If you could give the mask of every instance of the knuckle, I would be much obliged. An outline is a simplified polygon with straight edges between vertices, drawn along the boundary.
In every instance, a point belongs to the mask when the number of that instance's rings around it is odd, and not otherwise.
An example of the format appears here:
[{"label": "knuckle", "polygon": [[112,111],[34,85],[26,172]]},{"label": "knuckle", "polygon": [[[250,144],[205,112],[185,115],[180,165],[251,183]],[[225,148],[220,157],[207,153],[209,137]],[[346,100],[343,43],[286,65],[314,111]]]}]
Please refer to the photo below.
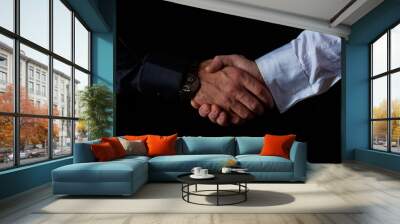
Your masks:
[{"label": "knuckle", "polygon": [[254,101],[250,101],[249,104],[250,109],[253,111],[258,111],[260,108],[258,103]]},{"label": "knuckle", "polygon": [[263,92],[263,88],[258,85],[255,85],[254,87],[254,91],[256,95],[261,96],[259,95],[263,95],[264,91]]},{"label": "knuckle", "polygon": [[242,109],[242,115],[243,117],[241,118],[248,119],[250,116],[250,112],[248,110],[244,109]]}]

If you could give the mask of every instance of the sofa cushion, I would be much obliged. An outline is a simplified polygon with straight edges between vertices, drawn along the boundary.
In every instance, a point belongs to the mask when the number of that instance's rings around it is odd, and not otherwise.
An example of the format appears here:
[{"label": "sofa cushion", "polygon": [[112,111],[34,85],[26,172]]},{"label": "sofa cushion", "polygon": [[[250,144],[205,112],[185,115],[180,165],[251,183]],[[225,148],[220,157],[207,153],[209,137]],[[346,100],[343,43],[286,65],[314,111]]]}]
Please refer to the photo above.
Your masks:
[{"label": "sofa cushion", "polygon": [[126,140],[125,138],[119,137],[118,138],[124,149],[126,151],[126,155],[139,155],[143,156],[147,155],[147,150],[145,142],[140,140]]},{"label": "sofa cushion", "polygon": [[234,155],[235,151],[235,146],[234,137],[182,137],[178,142],[178,149],[179,154],[195,155],[204,154],[219,154]]},{"label": "sofa cushion", "polygon": [[123,146],[119,140],[118,137],[104,137],[101,139],[102,143],[104,142],[108,142],[112,147],[114,151],[117,158],[121,158],[126,156],[127,155],[125,150]]},{"label": "sofa cushion", "polygon": [[96,159],[96,161],[100,161],[101,162],[113,160],[119,158],[116,154],[116,153],[111,144],[107,142],[103,142],[98,144],[93,144],[91,145],[91,149]]},{"label": "sofa cushion", "polygon": [[281,157],[273,156],[248,155],[239,155],[235,157],[238,161],[241,168],[247,168],[249,172],[292,172],[293,170],[293,165],[292,161]]},{"label": "sofa cushion", "polygon": [[147,176],[147,166],[148,157],[144,156],[131,156],[124,158],[106,162],[101,162],[79,163],[67,165],[53,170],[53,181],[66,182],[123,182],[132,181],[131,179],[134,174],[141,176]]},{"label": "sofa cushion", "polygon": [[226,164],[229,159],[236,159],[230,155],[224,155],[210,154],[208,155],[185,155],[163,156],[155,157],[149,160],[149,170],[153,172],[156,171],[160,171],[167,172],[171,171],[178,172],[191,172],[192,167],[202,167],[214,172],[218,171]]},{"label": "sofa cushion", "polygon": [[97,160],[96,159],[92,151],[91,150],[91,145],[94,144],[98,144],[102,141],[98,140],[92,140],[94,141],[89,141],[85,142],[75,143],[74,148],[73,162],[76,163],[94,162]]},{"label": "sofa cushion", "polygon": [[155,157],[155,156],[170,155],[175,155],[176,153],[176,146],[177,134],[172,134],[174,135],[166,136],[152,135],[148,135],[146,142],[147,142],[148,150],[148,156]]},{"label": "sofa cushion", "polygon": [[265,156],[277,156],[282,157],[288,159],[290,159],[290,149],[294,141],[295,141],[296,135],[292,134],[288,135],[272,135],[266,134],[264,137],[264,144],[262,149],[260,153],[260,155]]},{"label": "sofa cushion", "polygon": [[237,141],[236,150],[236,155],[253,154],[258,154],[260,153],[262,148],[263,148],[264,141],[263,137],[236,137],[236,143]]}]

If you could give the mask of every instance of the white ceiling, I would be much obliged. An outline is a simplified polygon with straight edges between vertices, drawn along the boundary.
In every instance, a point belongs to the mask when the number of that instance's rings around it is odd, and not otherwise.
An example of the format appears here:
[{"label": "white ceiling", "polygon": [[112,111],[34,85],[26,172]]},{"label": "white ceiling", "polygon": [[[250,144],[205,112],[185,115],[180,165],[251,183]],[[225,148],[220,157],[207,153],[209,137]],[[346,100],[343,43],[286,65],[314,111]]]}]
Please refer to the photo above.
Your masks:
[{"label": "white ceiling", "polygon": [[382,2],[384,0],[165,0],[167,1],[190,6],[228,14],[254,19],[273,23],[332,34],[347,38],[351,30],[351,25]]},{"label": "white ceiling", "polygon": [[247,1],[239,0],[225,0],[230,2],[243,3],[254,6],[267,9],[272,9],[299,15],[312,17],[313,18],[323,19],[328,21],[348,3],[351,1],[349,0],[245,0]]}]

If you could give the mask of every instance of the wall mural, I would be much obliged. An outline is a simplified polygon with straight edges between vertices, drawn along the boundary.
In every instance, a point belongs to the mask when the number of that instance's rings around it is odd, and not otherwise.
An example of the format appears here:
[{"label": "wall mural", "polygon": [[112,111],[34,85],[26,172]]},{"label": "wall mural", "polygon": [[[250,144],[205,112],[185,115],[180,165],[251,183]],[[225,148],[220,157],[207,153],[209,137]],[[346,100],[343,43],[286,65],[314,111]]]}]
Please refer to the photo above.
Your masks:
[{"label": "wall mural", "polygon": [[308,161],[313,162],[340,162],[341,64],[341,39],[334,36],[223,14],[162,1],[118,1],[117,96],[117,135],[131,135],[151,134],[168,135],[177,133],[181,136],[263,136],[267,133],[276,134],[296,134],[297,140],[308,142]]}]

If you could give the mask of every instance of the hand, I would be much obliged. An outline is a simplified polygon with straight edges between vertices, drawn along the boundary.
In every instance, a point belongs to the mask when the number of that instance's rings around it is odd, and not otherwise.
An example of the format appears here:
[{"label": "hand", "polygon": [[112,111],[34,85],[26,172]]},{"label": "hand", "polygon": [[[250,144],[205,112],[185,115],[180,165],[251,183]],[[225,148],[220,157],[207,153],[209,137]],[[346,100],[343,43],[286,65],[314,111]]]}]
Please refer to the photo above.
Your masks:
[{"label": "hand", "polygon": [[[211,61],[209,61],[204,65],[207,72],[215,72],[221,69],[226,66],[233,66],[241,69],[254,77],[254,78],[262,83],[264,83],[263,79],[259,70],[255,62],[249,60],[242,56],[238,55],[227,55],[225,56],[217,56]],[[199,109],[199,114],[204,117],[208,117],[212,122],[217,123],[224,126],[229,123],[229,118],[226,112],[222,110],[222,108],[216,105],[204,104],[199,107],[195,104],[194,106]],[[267,103],[267,108],[273,108],[274,104],[272,96],[266,87],[267,91],[266,98],[268,98]],[[243,122],[244,119],[237,116],[231,114],[230,119],[230,123],[237,124]]]},{"label": "hand", "polygon": [[[270,105],[269,91],[259,80],[260,76],[258,79],[246,72],[235,67],[227,66],[215,72],[208,72],[206,68],[211,65],[217,67],[209,60],[201,64],[199,71],[199,78],[201,83],[201,87],[192,101],[192,106],[198,108],[202,105],[214,105],[210,107],[219,113],[209,111],[208,115],[204,109],[199,111],[200,115],[209,117],[211,121],[215,122],[221,125],[227,125],[229,116],[231,118],[231,122],[236,124],[243,120],[247,120],[253,118],[257,114],[262,114],[264,111],[264,105]],[[219,112],[222,108],[223,112]]]}]

